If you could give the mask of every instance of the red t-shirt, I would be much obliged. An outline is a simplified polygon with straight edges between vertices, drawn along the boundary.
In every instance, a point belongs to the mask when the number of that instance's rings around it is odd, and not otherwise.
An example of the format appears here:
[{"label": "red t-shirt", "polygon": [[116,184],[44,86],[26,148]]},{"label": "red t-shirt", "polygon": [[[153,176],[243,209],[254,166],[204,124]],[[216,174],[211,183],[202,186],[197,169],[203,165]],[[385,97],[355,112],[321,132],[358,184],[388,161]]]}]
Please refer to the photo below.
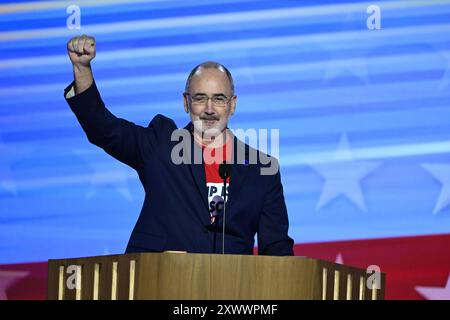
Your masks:
[{"label": "red t-shirt", "polygon": [[[231,159],[232,145],[232,139],[229,139],[222,147],[216,148],[202,147],[203,151],[203,157],[208,195],[208,204],[211,217],[211,223],[214,223],[217,212],[216,210],[222,211],[224,194],[223,181],[219,174],[219,168],[220,164]],[[230,178],[228,177],[226,181],[226,193],[227,197],[226,200],[228,200],[228,194],[229,190]],[[216,207],[217,203],[221,201],[217,209]],[[221,200],[217,197],[221,197]]]}]

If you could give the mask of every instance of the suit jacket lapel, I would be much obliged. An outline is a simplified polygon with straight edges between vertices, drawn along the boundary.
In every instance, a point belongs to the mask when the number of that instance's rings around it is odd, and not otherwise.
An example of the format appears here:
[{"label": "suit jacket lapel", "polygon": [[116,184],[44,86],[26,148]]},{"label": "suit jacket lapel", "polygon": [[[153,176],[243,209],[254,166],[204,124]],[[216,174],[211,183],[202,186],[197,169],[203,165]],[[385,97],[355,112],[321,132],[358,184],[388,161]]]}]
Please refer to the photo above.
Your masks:
[{"label": "suit jacket lapel", "polygon": [[[226,206],[228,211],[239,198],[239,192],[241,188],[245,181],[244,181],[249,170],[248,155],[248,150],[247,146],[234,136],[233,153],[232,152],[233,162],[231,175],[230,182],[229,197],[227,201]],[[243,155],[239,153],[245,151]]]},{"label": "suit jacket lapel", "polygon": [[[207,211],[198,212],[199,217],[203,223],[208,224],[210,223],[209,216],[209,209],[207,195],[208,189],[207,191],[205,171],[202,158],[200,156],[201,162],[197,164],[194,161],[194,152],[201,152],[201,147],[197,146],[193,138],[193,134],[190,134],[191,141],[190,142],[191,153],[188,166],[189,166],[192,175],[195,182],[196,187],[201,196],[203,205]],[[189,130],[187,131],[192,132],[192,126],[190,122],[184,129]]]},{"label": "suit jacket lapel", "polygon": [[206,208],[208,209],[207,190],[205,171],[203,164],[190,164],[190,168],[194,178],[197,187],[202,197],[203,202]]}]

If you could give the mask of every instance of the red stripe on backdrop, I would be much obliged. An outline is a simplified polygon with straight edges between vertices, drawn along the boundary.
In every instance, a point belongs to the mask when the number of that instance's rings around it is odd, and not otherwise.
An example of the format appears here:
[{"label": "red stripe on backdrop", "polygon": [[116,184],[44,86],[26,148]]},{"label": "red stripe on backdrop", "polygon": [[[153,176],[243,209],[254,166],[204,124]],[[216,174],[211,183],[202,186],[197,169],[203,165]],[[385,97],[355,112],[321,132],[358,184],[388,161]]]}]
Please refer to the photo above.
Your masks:
[{"label": "red stripe on backdrop", "polygon": [[378,265],[386,275],[386,299],[421,299],[426,298],[417,292],[416,287],[435,287],[439,289],[445,287],[450,274],[450,234],[439,235],[393,238],[318,243],[304,244],[297,244],[294,249],[297,256],[305,256],[334,262],[340,254],[343,264],[366,269],[370,265]]},{"label": "red stripe on backdrop", "polygon": [[[300,244],[295,244],[295,255],[300,256],[305,256],[334,262],[339,257],[344,264],[361,268],[366,268],[370,265],[378,265],[386,275],[386,299],[421,299],[425,298],[416,290],[416,286],[436,288],[439,294],[430,294],[427,298],[441,297],[450,274],[450,234],[439,235],[393,238]],[[37,263],[6,265],[0,265],[0,299],[45,299],[47,286],[47,262]],[[450,294],[450,285],[447,289],[446,294]]]},{"label": "red stripe on backdrop", "polygon": [[41,300],[46,299],[47,291],[47,262],[41,262],[39,263],[18,264],[8,265],[0,265],[0,299],[19,300]]}]

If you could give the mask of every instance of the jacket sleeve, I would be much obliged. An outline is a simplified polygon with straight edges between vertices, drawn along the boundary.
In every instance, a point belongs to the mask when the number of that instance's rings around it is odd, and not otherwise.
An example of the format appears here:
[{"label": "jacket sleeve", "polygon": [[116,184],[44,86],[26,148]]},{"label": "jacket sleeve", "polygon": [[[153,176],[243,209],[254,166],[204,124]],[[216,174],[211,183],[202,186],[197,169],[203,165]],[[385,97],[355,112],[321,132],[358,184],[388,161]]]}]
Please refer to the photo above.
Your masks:
[{"label": "jacket sleeve", "polygon": [[293,250],[293,239],[288,236],[288,226],[289,228],[288,216],[283,193],[283,189],[279,169],[276,174],[269,176],[270,182],[267,195],[264,201],[263,210],[261,214],[258,230],[258,254],[261,255],[284,256],[290,256],[294,255]]},{"label": "jacket sleeve", "polygon": [[164,123],[163,118],[172,121],[160,115],[155,116],[149,126],[145,128],[123,119],[115,117],[105,106],[94,81],[91,86],[80,94],[69,97],[73,84],[69,85],[65,90],[65,99],[76,116],[87,137],[90,142],[100,147],[113,157],[137,170],[151,154],[158,144]]}]

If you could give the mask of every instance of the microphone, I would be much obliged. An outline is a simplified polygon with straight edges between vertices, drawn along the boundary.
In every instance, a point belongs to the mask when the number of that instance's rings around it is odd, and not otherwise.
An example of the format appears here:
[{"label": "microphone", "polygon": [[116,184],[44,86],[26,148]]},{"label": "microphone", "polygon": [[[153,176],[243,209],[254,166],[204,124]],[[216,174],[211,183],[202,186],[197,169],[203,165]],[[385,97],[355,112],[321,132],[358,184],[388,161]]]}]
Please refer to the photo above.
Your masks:
[{"label": "microphone", "polygon": [[213,203],[214,201],[214,207],[212,208],[211,215],[214,219],[213,223],[207,226],[208,229],[214,231],[213,244],[213,249],[215,254],[216,252],[217,226],[218,220],[224,207],[224,201],[222,197],[218,195],[215,195],[212,200]]},{"label": "microphone", "polygon": [[213,203],[214,201],[214,207],[212,211],[211,212],[211,217],[217,218],[220,214],[223,209],[224,203],[224,201],[222,197],[218,195],[215,195],[212,200]]},{"label": "microphone", "polygon": [[225,180],[229,177],[231,176],[232,169],[232,165],[228,163],[227,164],[225,160],[223,163],[219,165],[219,174],[221,178]]},{"label": "microphone", "polygon": [[222,225],[223,223],[222,238],[222,254],[225,254],[225,235],[226,209],[225,211],[226,205],[226,195],[227,197],[226,182],[227,178],[231,177],[232,168],[231,164],[230,164],[225,161],[223,163],[219,165],[219,174],[221,178],[222,178],[224,183],[223,188],[224,197],[223,198],[223,218]]}]

